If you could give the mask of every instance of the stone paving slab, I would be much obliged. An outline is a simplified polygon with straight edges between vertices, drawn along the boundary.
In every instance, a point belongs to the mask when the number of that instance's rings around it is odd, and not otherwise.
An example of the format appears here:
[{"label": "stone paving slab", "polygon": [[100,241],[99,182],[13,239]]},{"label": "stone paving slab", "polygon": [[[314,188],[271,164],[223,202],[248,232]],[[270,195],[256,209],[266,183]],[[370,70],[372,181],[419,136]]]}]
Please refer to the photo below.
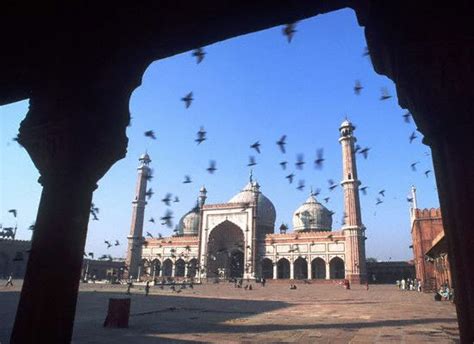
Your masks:
[{"label": "stone paving slab", "polygon": [[[458,330],[454,305],[449,302],[435,302],[432,295],[398,290],[395,286],[375,285],[368,290],[358,285],[347,291],[338,285],[322,284],[298,285],[298,290],[289,290],[288,285],[268,283],[265,288],[255,284],[252,292],[234,288],[233,284],[222,283],[218,284],[198,285],[193,289],[186,289],[178,294],[166,288],[162,290],[157,287],[152,287],[150,296],[146,297],[142,287],[132,288],[130,327],[126,329],[106,329],[102,327],[110,297],[125,297],[126,286],[114,285],[83,284],[80,291],[75,324],[73,343],[253,343],[458,343]],[[20,288],[18,284],[13,288],[0,288],[0,343],[7,343],[13,323]]]}]

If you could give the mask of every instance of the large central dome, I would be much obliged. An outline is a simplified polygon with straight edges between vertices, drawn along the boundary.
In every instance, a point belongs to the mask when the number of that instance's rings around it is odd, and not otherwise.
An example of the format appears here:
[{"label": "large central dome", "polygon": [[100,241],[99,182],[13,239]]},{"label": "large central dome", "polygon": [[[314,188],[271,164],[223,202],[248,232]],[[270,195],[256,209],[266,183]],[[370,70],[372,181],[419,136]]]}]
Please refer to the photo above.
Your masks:
[{"label": "large central dome", "polygon": [[295,231],[331,231],[332,225],[332,212],[330,211],[320,203],[316,199],[313,193],[311,193],[308,199],[294,212],[293,219],[293,227]]},{"label": "large central dome", "polygon": [[[270,227],[273,232],[276,217],[276,213],[275,208],[271,201],[264,195],[260,192],[258,192],[257,209],[257,224],[261,226]],[[255,191],[258,190],[258,184],[251,180],[240,192],[230,199],[228,203],[253,203],[254,199]]]}]

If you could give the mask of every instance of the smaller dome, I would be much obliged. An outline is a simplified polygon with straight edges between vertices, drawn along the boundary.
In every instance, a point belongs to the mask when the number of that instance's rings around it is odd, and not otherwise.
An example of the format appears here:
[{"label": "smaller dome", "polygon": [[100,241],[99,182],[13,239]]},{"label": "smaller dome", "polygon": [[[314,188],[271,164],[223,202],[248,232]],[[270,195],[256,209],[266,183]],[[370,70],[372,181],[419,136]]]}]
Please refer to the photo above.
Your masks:
[{"label": "smaller dome", "polygon": [[345,120],[341,123],[340,128],[347,127],[353,127],[353,124],[347,119]]},{"label": "smaller dome", "polygon": [[331,231],[332,227],[332,212],[330,211],[320,203],[316,199],[312,193],[311,194],[308,199],[294,212],[293,219],[293,225],[294,231]]},{"label": "smaller dome", "polygon": [[141,161],[147,164],[147,163],[151,162],[150,155],[149,157],[148,153],[145,153],[141,155],[139,159],[139,161]]},{"label": "smaller dome", "polygon": [[179,234],[184,235],[198,235],[199,231],[199,224],[201,215],[198,207],[195,207],[181,218],[179,222]]}]

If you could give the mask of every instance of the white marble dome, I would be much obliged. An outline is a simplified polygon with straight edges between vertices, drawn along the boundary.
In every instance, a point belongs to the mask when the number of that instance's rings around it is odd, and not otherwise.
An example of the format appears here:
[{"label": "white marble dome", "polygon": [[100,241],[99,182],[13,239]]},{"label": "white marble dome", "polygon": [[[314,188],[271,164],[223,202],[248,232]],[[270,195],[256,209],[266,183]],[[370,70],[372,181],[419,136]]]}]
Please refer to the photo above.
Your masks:
[{"label": "white marble dome", "polygon": [[294,231],[331,231],[332,227],[332,214],[329,210],[316,200],[315,196],[312,193],[307,200],[294,212],[293,219],[293,227]]},{"label": "white marble dome", "polygon": [[198,235],[199,229],[199,224],[201,215],[198,207],[195,207],[181,218],[179,222],[179,234],[184,235]]},{"label": "white marble dome", "polygon": [[[273,204],[266,196],[259,192],[258,196],[257,205],[257,224],[268,227],[274,228],[276,217],[276,212],[275,208]],[[228,203],[250,203],[254,202],[254,189],[259,186],[256,182],[250,181],[240,192],[230,199]]]}]

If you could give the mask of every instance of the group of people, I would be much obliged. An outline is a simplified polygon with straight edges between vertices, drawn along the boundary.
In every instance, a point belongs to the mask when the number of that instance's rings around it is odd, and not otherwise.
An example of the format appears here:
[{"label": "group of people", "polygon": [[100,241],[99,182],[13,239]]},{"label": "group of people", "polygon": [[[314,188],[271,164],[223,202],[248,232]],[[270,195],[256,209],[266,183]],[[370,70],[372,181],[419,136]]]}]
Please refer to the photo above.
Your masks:
[{"label": "group of people", "polygon": [[420,280],[416,278],[414,279],[408,278],[406,279],[404,278],[396,281],[396,284],[399,290],[416,291],[421,292],[422,290],[422,285]]}]

